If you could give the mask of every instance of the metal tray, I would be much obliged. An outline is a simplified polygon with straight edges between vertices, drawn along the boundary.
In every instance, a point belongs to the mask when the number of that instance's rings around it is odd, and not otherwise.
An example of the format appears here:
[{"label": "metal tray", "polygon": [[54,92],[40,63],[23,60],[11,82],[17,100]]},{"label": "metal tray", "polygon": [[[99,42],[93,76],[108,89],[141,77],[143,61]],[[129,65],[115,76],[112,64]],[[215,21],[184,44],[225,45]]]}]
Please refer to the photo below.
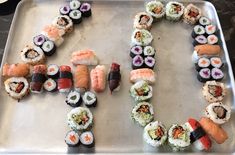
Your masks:
[{"label": "metal tray", "polygon": [[[95,136],[95,148],[88,149],[80,147],[76,148],[68,149],[64,141],[65,134],[68,130],[66,119],[66,114],[72,109],[64,103],[65,95],[57,93],[51,94],[52,93],[33,94],[19,102],[19,103],[9,97],[4,90],[3,80],[1,77],[0,106],[0,153],[75,153],[79,152],[88,153],[142,153],[146,152],[151,153],[171,153],[171,149],[167,146],[157,149],[152,148],[145,143],[142,138],[143,128],[132,122],[130,115],[134,103],[128,92],[131,85],[129,82],[130,62],[129,54],[131,34],[133,30],[133,18],[136,13],[140,11],[144,11],[144,1],[92,1],[93,14],[92,17],[84,20],[81,25],[75,26],[74,32],[67,36],[64,43],[58,50],[56,55],[47,59],[47,64],[54,63],[59,65],[64,64],[72,65],[69,60],[71,52],[79,49],[88,48],[94,49],[101,61],[100,62],[108,67],[114,61],[120,63],[122,75],[121,91],[115,93],[111,95],[107,88],[105,92],[98,94],[98,107],[92,110],[95,119],[93,129]],[[154,37],[153,45],[157,50],[157,64],[155,69],[157,76],[157,81],[154,87],[154,96],[151,102],[154,106],[155,114],[155,120],[161,121],[169,128],[172,123],[185,123],[190,116],[198,119],[203,115],[203,111],[207,104],[201,95],[202,84],[197,81],[194,66],[191,60],[191,55],[193,50],[191,36],[192,26],[186,24],[181,22],[176,23],[172,23],[166,20],[154,24],[151,31]],[[6,62],[11,63],[20,62],[19,52],[26,44],[31,43],[32,37],[41,31],[43,26],[50,23],[54,17],[58,15],[58,9],[65,1],[23,0],[18,6],[14,17],[6,46],[2,64]],[[234,86],[234,80],[227,50],[218,17],[215,8],[211,3],[203,1],[187,1],[182,1],[186,5],[189,3],[194,3],[203,10],[203,14],[211,18],[220,30],[221,42],[224,53],[223,58],[225,63],[225,79],[222,81],[226,83],[228,94],[224,102],[233,107],[232,113],[232,117],[229,122],[222,126],[228,132],[229,138],[224,144],[220,145],[214,143],[211,152],[216,153],[231,153],[235,152],[235,143]],[[190,149],[184,152],[192,152],[197,153],[194,150]]]}]

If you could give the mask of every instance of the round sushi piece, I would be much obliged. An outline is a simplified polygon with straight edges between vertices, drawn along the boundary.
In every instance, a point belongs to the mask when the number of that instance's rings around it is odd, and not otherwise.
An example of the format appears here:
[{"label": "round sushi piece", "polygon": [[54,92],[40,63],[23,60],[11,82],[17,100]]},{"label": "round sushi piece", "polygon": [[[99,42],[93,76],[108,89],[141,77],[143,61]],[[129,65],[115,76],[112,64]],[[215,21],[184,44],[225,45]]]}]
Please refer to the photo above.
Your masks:
[{"label": "round sushi piece", "polygon": [[201,11],[201,9],[196,6],[192,4],[189,4],[184,10],[183,20],[184,22],[189,24],[193,24],[193,25],[197,23],[202,14]]},{"label": "round sushi piece", "polygon": [[213,45],[218,44],[218,37],[216,35],[212,34],[213,35],[209,35],[207,38],[207,40],[208,44],[209,44]]},{"label": "round sushi piece", "polygon": [[223,71],[221,69],[217,68],[212,68],[211,72],[211,76],[213,80],[217,81],[221,81],[224,77]]},{"label": "round sushi piece", "polygon": [[191,36],[193,37],[191,38],[194,38],[199,35],[205,35],[206,32],[204,27],[200,25],[195,25],[197,26],[194,26]]},{"label": "round sushi piece", "polygon": [[50,40],[48,40],[44,42],[42,46],[42,49],[45,55],[48,56],[52,56],[56,51],[56,46],[54,42]]},{"label": "round sushi piece", "polygon": [[61,15],[69,15],[70,11],[70,6],[69,5],[65,5],[61,7],[59,11]]},{"label": "round sushi piece", "polygon": [[55,64],[50,64],[49,66],[48,64],[47,71],[47,76],[50,78],[54,79],[58,79],[59,75],[59,66]]},{"label": "round sushi piece", "polygon": [[178,2],[172,1],[173,2],[168,2],[166,6],[166,19],[172,21],[179,21],[184,12],[184,8],[183,4]]},{"label": "round sushi piece", "polygon": [[94,146],[94,136],[92,132],[91,131],[87,131],[82,133],[81,132],[80,139],[81,144],[82,144],[87,147],[89,148]]},{"label": "round sushi piece", "polygon": [[132,69],[136,69],[143,68],[144,64],[144,60],[142,56],[140,55],[136,55],[132,60]]},{"label": "round sushi piece", "polygon": [[82,97],[80,93],[76,91],[70,91],[70,92],[66,97],[66,98],[65,102],[72,107],[77,107],[81,105],[82,101]]},{"label": "round sushi piece", "polygon": [[91,5],[88,3],[85,2],[81,4],[80,8],[81,14],[82,12],[82,17],[90,17],[92,13],[91,10]]},{"label": "round sushi piece", "polygon": [[27,46],[21,51],[21,55],[20,55],[22,60],[26,63],[31,65],[35,65],[44,63],[45,59],[45,56],[43,51],[40,47],[34,46]]},{"label": "round sushi piece", "polygon": [[46,91],[51,92],[55,92],[57,89],[57,84],[55,80],[50,78],[48,79],[44,82],[43,87]]},{"label": "round sushi piece", "polygon": [[133,120],[137,122],[139,125],[144,127],[145,126],[153,120],[154,118],[153,106],[150,103],[146,102],[141,102],[139,103],[133,108],[131,116]]},{"label": "round sushi piece", "polygon": [[155,121],[156,122],[151,122],[147,125],[146,125],[144,129],[144,133],[143,135],[145,142],[154,147],[158,147],[164,144],[167,138],[167,131],[165,127],[161,122]]},{"label": "round sushi piece", "polygon": [[209,68],[205,68],[201,69],[198,73],[197,78],[200,82],[205,83],[205,82],[210,80],[211,78],[211,72]]},{"label": "round sushi piece", "polygon": [[208,24],[205,28],[206,33],[209,35],[214,34],[216,31],[216,26],[211,24],[209,26]]},{"label": "round sushi piece", "polygon": [[90,91],[86,91],[88,92],[85,92],[82,98],[84,103],[87,107],[96,107],[97,103],[97,99],[96,95],[92,92]]},{"label": "round sushi piece", "polygon": [[35,36],[33,39],[34,46],[35,45],[41,47],[46,40],[46,37],[43,35],[42,34]]},{"label": "round sushi piece", "polygon": [[73,23],[71,19],[70,20],[69,16],[65,15],[59,15],[61,16],[57,16],[53,21],[52,24],[58,28],[58,29],[62,29],[63,30],[67,33],[72,32],[73,28]]},{"label": "round sushi piece", "polygon": [[202,58],[199,58],[197,63],[195,65],[196,70],[199,71],[204,68],[209,68],[210,64],[210,60],[209,59],[205,57],[200,57]]},{"label": "round sushi piece", "polygon": [[135,29],[132,35],[131,40],[133,45],[146,46],[148,45],[152,42],[153,38],[152,34],[148,31],[144,29],[140,30],[139,29]]},{"label": "round sushi piece", "polygon": [[71,0],[69,4],[71,10],[78,10],[80,8],[81,4],[81,2],[77,0]]},{"label": "round sushi piece", "polygon": [[202,93],[204,97],[209,103],[220,102],[224,99],[224,97],[226,94],[226,89],[224,84],[220,82],[212,81],[207,81],[204,85],[202,89]]},{"label": "round sushi piece", "polygon": [[200,35],[196,36],[193,42],[193,46],[200,45],[207,44],[207,38],[203,35]]},{"label": "round sushi piece", "polygon": [[152,96],[152,87],[149,85],[148,84],[146,81],[142,80],[135,83],[135,84],[131,86],[130,90],[130,94],[134,99],[134,100],[138,102],[142,101],[146,101],[150,99]]},{"label": "round sushi piece", "polygon": [[131,47],[130,54],[131,59],[132,58],[136,56],[137,55],[142,55],[143,54],[143,50],[142,46],[134,45],[136,46]]},{"label": "round sushi piece", "polygon": [[139,29],[145,29],[150,30],[152,25],[153,19],[153,17],[149,14],[145,12],[140,12],[136,14],[134,20],[134,28]]},{"label": "round sushi piece", "polygon": [[74,24],[78,24],[82,22],[82,13],[78,10],[72,10],[69,14],[69,16],[72,20]]},{"label": "round sushi piece", "polygon": [[73,109],[67,114],[68,124],[68,125],[71,129],[76,131],[77,130],[86,130],[92,125],[93,121],[93,116],[89,109],[84,107],[78,107]]},{"label": "round sushi piece", "polygon": [[70,147],[74,147],[78,145],[79,144],[79,140],[80,138],[77,132],[76,132],[72,130],[71,130],[69,131],[68,131],[65,137],[65,143]]},{"label": "round sushi piece", "polygon": [[146,68],[153,69],[155,65],[155,63],[156,63],[154,58],[149,56],[148,56],[144,58],[144,63]]},{"label": "round sushi piece", "polygon": [[144,49],[144,56],[149,56],[154,57],[156,52],[154,48],[151,46],[145,46]]},{"label": "round sushi piece", "polygon": [[212,103],[207,106],[205,112],[206,116],[211,119],[214,123],[219,124],[223,124],[227,122],[230,118],[231,114],[231,107],[228,106],[223,104],[220,102],[215,102],[217,103]]},{"label": "round sushi piece", "polygon": [[183,125],[173,124],[168,131],[168,141],[170,145],[174,151],[178,151],[183,150],[190,145],[190,133],[188,128],[184,123]]},{"label": "round sushi piece", "polygon": [[4,82],[6,92],[14,99],[19,100],[21,99],[29,93],[29,84],[26,78],[22,77],[12,77],[8,79]]},{"label": "round sushi piece", "polygon": [[214,68],[221,68],[223,66],[223,62],[222,62],[221,58],[217,57],[211,57],[210,60],[211,66]]},{"label": "round sushi piece", "polygon": [[201,18],[200,16],[199,23],[200,25],[205,26],[206,26],[211,24],[211,20],[208,18],[204,16],[202,16]]},{"label": "round sushi piece", "polygon": [[147,3],[146,6],[146,12],[150,14],[150,15],[154,17],[155,20],[158,20],[162,18],[165,14],[165,9],[163,4],[159,1],[151,1]]}]

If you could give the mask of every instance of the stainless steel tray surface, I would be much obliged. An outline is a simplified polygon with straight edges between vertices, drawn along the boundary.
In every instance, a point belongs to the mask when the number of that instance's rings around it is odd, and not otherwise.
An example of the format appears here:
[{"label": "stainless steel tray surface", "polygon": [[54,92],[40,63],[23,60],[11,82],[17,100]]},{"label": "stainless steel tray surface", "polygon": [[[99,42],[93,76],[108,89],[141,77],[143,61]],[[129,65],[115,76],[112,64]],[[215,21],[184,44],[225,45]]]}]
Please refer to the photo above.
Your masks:
[{"label": "stainless steel tray surface", "polygon": [[[122,81],[121,86],[121,91],[111,94],[107,88],[105,92],[98,94],[98,106],[92,110],[94,117],[94,123],[93,130],[95,137],[95,147],[91,149],[80,147],[68,149],[67,145],[64,142],[64,137],[68,129],[66,121],[68,112],[72,109],[64,102],[65,98],[65,94],[53,93],[32,94],[18,103],[7,95],[4,89],[3,80],[1,77],[0,108],[0,153],[73,153],[81,152],[86,153],[141,153],[145,152],[152,153],[157,152],[161,153],[172,152],[168,145],[158,149],[153,148],[145,143],[142,138],[143,128],[133,123],[130,117],[130,113],[134,105],[134,101],[129,95],[129,89],[131,85],[129,81],[129,73],[131,69],[129,54],[130,44],[130,40],[133,29],[133,18],[136,13],[145,10],[143,1],[92,1],[92,17],[83,20],[82,24],[75,26],[75,31],[67,36],[62,46],[58,48],[57,54],[47,59],[47,64],[54,63],[60,65],[64,64],[71,65],[70,61],[70,56],[73,51],[86,48],[90,48],[95,50],[101,64],[109,65],[114,61],[121,64]],[[157,51],[156,57],[157,63],[155,70],[157,78],[154,88],[154,96],[151,102],[153,104],[155,113],[155,119],[164,123],[168,129],[172,123],[185,123],[189,117],[200,119],[207,104],[201,93],[202,85],[196,78],[196,73],[194,69],[194,65],[191,60],[191,55],[193,51],[191,33],[193,27],[182,22],[173,23],[166,20],[153,24],[151,31],[154,37],[153,45]],[[20,50],[27,44],[31,43],[33,36],[39,33],[43,26],[50,23],[54,17],[59,14],[58,9],[66,1],[53,1],[25,0],[18,5],[7,42],[2,65],[6,62],[11,63],[21,62],[19,55]],[[235,150],[235,142],[234,87],[234,80],[228,55],[222,32],[220,32],[224,54],[222,59],[226,62],[225,69],[225,82],[228,90],[228,94],[224,100],[225,104],[233,106],[232,117],[229,122],[223,125],[229,136],[229,138],[224,144],[220,145],[214,143],[211,152],[224,153],[233,153]],[[212,19],[221,31],[221,28],[215,8],[211,3],[202,1],[190,1],[182,2],[186,5],[191,2],[195,4],[202,9],[204,15]],[[184,152],[195,152],[195,150],[189,149]]]}]

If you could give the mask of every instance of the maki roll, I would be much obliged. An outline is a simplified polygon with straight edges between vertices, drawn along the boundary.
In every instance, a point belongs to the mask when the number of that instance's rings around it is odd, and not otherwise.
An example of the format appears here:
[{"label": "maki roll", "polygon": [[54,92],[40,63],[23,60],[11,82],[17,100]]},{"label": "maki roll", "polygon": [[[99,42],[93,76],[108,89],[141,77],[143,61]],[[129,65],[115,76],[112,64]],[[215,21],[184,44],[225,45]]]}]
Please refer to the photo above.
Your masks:
[{"label": "maki roll", "polygon": [[89,89],[89,70],[87,66],[85,65],[77,65],[74,75],[74,84],[75,88],[77,91],[82,93],[83,92]]},{"label": "maki roll", "polygon": [[76,132],[72,130],[71,130],[69,131],[68,131],[65,137],[65,143],[70,147],[74,147],[78,145],[79,143],[79,138],[80,138],[77,132]]},{"label": "maki roll", "polygon": [[153,16],[155,20],[158,20],[162,18],[165,14],[165,9],[163,4],[159,1],[151,1],[147,3],[146,6],[146,12],[152,16]]},{"label": "maki roll", "polygon": [[80,93],[76,91],[71,91],[66,97],[66,98],[65,102],[72,107],[76,107],[80,106],[82,102],[82,98]]},{"label": "maki roll", "polygon": [[85,92],[82,98],[84,103],[87,107],[96,107],[97,103],[97,99],[96,95],[92,92],[90,91],[86,91],[88,92]]},{"label": "maki roll", "polygon": [[74,24],[78,24],[82,22],[82,15],[80,11],[78,10],[72,10],[69,14],[69,16],[72,20]]},{"label": "maki roll", "polygon": [[184,12],[184,7],[182,3],[171,1],[173,2],[168,2],[166,6],[166,19],[172,21],[179,21]]},{"label": "maki roll", "polygon": [[209,68],[210,64],[210,60],[209,59],[205,57],[201,57],[195,65],[196,70],[199,71],[204,68]]},{"label": "maki roll", "polygon": [[59,11],[61,15],[69,15],[70,11],[70,6],[69,5],[65,5],[61,7]]},{"label": "maki roll", "polygon": [[71,10],[78,10],[80,8],[81,4],[81,2],[77,0],[71,0],[69,4]]},{"label": "maki roll", "polygon": [[60,66],[60,73],[58,81],[58,88],[59,92],[64,93],[68,92],[67,93],[71,90],[72,86],[72,83],[73,75],[72,75],[70,66],[62,65],[64,66]]},{"label": "maki roll", "polygon": [[140,12],[136,14],[134,20],[134,28],[139,29],[145,29],[150,30],[152,25],[153,19],[153,17],[149,14],[145,12]]},{"label": "maki roll", "polygon": [[151,46],[145,46],[144,49],[144,56],[149,56],[154,57],[156,52],[154,48]]},{"label": "maki roll", "polygon": [[48,56],[52,56],[56,51],[56,46],[53,41],[49,40],[48,40],[44,42],[42,46],[42,49],[45,55]]},{"label": "maki roll", "polygon": [[216,26],[211,24],[209,26],[208,24],[205,28],[206,33],[209,35],[214,34],[216,31]]},{"label": "maki roll", "polygon": [[152,96],[152,87],[148,85],[149,84],[145,81],[140,81],[138,82],[137,82],[133,85],[131,86],[130,90],[130,94],[134,99],[134,100],[138,102],[142,101],[146,101],[150,99]]},{"label": "maki roll", "polygon": [[139,125],[144,127],[145,126],[153,120],[154,118],[153,106],[150,103],[146,102],[141,102],[139,103],[133,108],[131,116],[133,120],[137,122]]},{"label": "maki roll", "polygon": [[41,47],[46,40],[46,37],[43,35],[42,34],[35,36],[33,39],[34,46],[35,45]]},{"label": "maki roll", "polygon": [[173,124],[168,131],[168,142],[174,151],[178,151],[186,149],[190,144],[190,132],[187,126],[184,123],[183,125]]},{"label": "maki roll", "polygon": [[152,34],[148,31],[144,29],[140,30],[139,29],[135,29],[132,35],[131,40],[133,45],[147,46],[148,45],[152,42],[153,38]]},{"label": "maki roll", "polygon": [[93,116],[89,109],[84,107],[78,107],[73,109],[68,113],[67,117],[68,121],[68,126],[73,130],[77,131],[77,130],[81,131],[86,130],[92,125],[93,121]]},{"label": "maki roll", "polygon": [[145,68],[140,69],[132,70],[130,73],[130,82],[135,83],[139,81],[142,81],[143,80],[150,84],[154,84],[155,82],[155,74],[153,70],[151,69]]},{"label": "maki roll", "polygon": [[207,38],[207,40],[208,44],[209,44],[213,45],[218,44],[218,37],[217,36],[212,34],[213,35],[209,35]]},{"label": "maki roll", "polygon": [[154,58],[149,56],[147,56],[147,58],[146,56],[144,60],[145,66],[146,68],[153,69],[155,65],[155,63],[156,63]]},{"label": "maki roll", "polygon": [[199,23],[199,24],[205,27],[206,26],[211,24],[211,20],[208,18],[204,16],[202,16],[201,18],[200,16]]},{"label": "maki roll", "polygon": [[47,38],[55,43],[58,48],[64,41],[65,40],[61,37],[65,34],[65,31],[63,29],[59,29],[58,27],[51,25],[47,25],[49,26],[45,26],[42,31],[42,34],[47,37]]},{"label": "maki roll", "polygon": [[167,138],[167,131],[165,127],[161,122],[156,121],[154,122],[150,122],[149,124],[145,126],[144,131],[143,137],[145,141],[145,142],[154,147],[158,147],[164,144]]},{"label": "maki roll", "polygon": [[217,68],[213,68],[211,71],[211,76],[213,80],[217,81],[221,81],[224,77],[224,75],[221,69]]},{"label": "maki roll", "polygon": [[130,57],[132,58],[136,56],[137,55],[142,55],[143,53],[143,48],[140,46],[136,45],[132,47],[130,51]]},{"label": "maki roll", "polygon": [[12,77],[8,79],[4,82],[6,92],[14,99],[19,100],[21,99],[29,93],[29,84],[26,78],[22,77]]},{"label": "maki roll", "polygon": [[200,45],[207,44],[207,38],[203,35],[200,35],[196,36],[193,42],[193,46]]},{"label": "maki roll", "polygon": [[211,76],[211,72],[209,68],[204,68],[200,70],[197,75],[197,78],[200,82],[205,83],[205,82],[210,80]]},{"label": "maki roll", "polygon": [[206,32],[204,27],[200,25],[195,25],[197,26],[194,26],[191,36],[193,37],[191,38],[194,38],[199,35],[205,35]]},{"label": "maki roll", "polygon": [[223,104],[220,102],[215,102],[217,103],[212,103],[207,106],[205,112],[206,116],[211,119],[214,123],[218,124],[222,124],[226,123],[230,119],[231,113],[231,107],[228,106]]},{"label": "maki roll", "polygon": [[81,4],[80,8],[81,14],[82,12],[82,17],[90,17],[92,14],[91,9],[91,5],[88,3],[85,2]]},{"label": "maki roll", "polygon": [[50,64],[49,66],[48,64],[47,71],[47,76],[50,78],[54,79],[58,79],[59,77],[59,66],[58,66],[54,64]]},{"label": "maki roll", "polygon": [[211,57],[210,60],[211,66],[215,68],[221,68],[223,66],[223,62],[222,62],[221,58],[217,57]]},{"label": "maki roll", "polygon": [[65,33],[67,33],[72,32],[73,28],[73,23],[71,19],[70,20],[69,16],[65,15],[61,15],[57,17],[53,20],[52,24],[59,29],[61,29],[65,31]]},{"label": "maki roll", "polygon": [[30,86],[31,92],[36,93],[41,93],[43,91],[43,87],[44,83],[46,80],[46,75],[47,69],[46,65],[37,65],[33,67],[33,70],[32,79],[30,83]]},{"label": "maki roll", "polygon": [[120,65],[116,63],[112,63],[110,71],[108,75],[108,80],[109,88],[112,94],[113,91],[118,91],[120,88],[121,75],[120,72]]},{"label": "maki roll", "polygon": [[43,87],[46,91],[51,92],[55,92],[57,89],[57,84],[55,80],[50,78],[48,79],[44,82]]},{"label": "maki roll", "polygon": [[91,131],[88,131],[81,133],[80,138],[81,145],[82,144],[87,147],[89,148],[94,146],[95,142],[94,144],[94,136],[92,132]]},{"label": "maki roll", "polygon": [[33,65],[41,64],[44,63],[45,59],[45,57],[44,53],[40,47],[34,46],[26,46],[21,52],[20,56],[21,56],[22,61],[23,61],[28,64]]},{"label": "maki roll", "polygon": [[201,9],[196,6],[192,4],[190,4],[185,8],[184,12],[183,19],[184,22],[189,24],[193,24],[193,25],[197,23],[202,14],[201,11]]},{"label": "maki roll", "polygon": [[144,66],[144,60],[142,56],[140,55],[136,55],[132,60],[132,69],[137,69],[145,67]]},{"label": "maki roll", "polygon": [[207,81],[204,85],[202,89],[202,93],[204,97],[209,103],[220,102],[224,99],[224,97],[226,94],[226,89],[224,84],[219,82],[213,81]]}]

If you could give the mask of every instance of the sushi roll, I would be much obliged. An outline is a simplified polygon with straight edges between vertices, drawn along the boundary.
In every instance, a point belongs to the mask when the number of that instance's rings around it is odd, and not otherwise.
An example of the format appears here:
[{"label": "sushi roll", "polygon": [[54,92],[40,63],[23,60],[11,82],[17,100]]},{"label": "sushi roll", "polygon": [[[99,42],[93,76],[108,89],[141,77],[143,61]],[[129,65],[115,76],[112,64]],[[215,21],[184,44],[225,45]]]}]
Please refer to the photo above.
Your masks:
[{"label": "sushi roll", "polygon": [[204,85],[202,89],[202,93],[204,97],[209,103],[220,102],[224,99],[224,97],[226,94],[226,89],[224,84],[219,82],[213,81],[207,81]]},{"label": "sushi roll", "polygon": [[221,81],[224,77],[223,71],[221,69],[217,68],[213,68],[211,71],[211,76],[213,80],[217,81]]},{"label": "sushi roll", "polygon": [[200,35],[196,36],[193,42],[193,46],[200,45],[207,44],[207,38],[203,35]]},{"label": "sushi roll", "polygon": [[150,44],[152,42],[153,38],[152,34],[148,31],[144,29],[140,30],[139,29],[135,29],[133,33],[132,32],[131,40],[133,45],[146,46]]},{"label": "sushi roll", "polygon": [[139,69],[144,67],[144,60],[142,56],[140,55],[136,55],[132,60],[132,69]]},{"label": "sushi roll", "polygon": [[151,46],[145,46],[144,49],[144,53],[143,51],[144,55],[145,56],[149,56],[154,57],[156,52],[154,48]]},{"label": "sushi roll", "polygon": [[55,92],[57,89],[57,84],[55,80],[50,78],[48,79],[44,82],[43,87],[46,91],[51,92]]},{"label": "sushi roll", "polygon": [[133,58],[137,55],[142,55],[143,54],[143,50],[142,46],[134,45],[136,46],[131,47],[130,53],[130,57]]},{"label": "sushi roll", "polygon": [[137,82],[133,85],[131,86],[130,91],[130,95],[134,98],[135,102],[136,100],[137,102],[150,100],[151,97],[152,99],[152,87],[148,85],[148,83],[144,81],[139,81]]},{"label": "sushi roll", "polygon": [[87,66],[85,65],[77,65],[74,75],[74,84],[75,88],[78,92],[82,93],[87,90],[89,89],[89,71]]},{"label": "sushi roll", "polygon": [[222,62],[221,58],[217,57],[211,57],[210,60],[211,66],[214,68],[221,68],[223,66],[223,62]]},{"label": "sushi roll", "polygon": [[207,25],[205,28],[206,33],[209,35],[214,34],[216,31],[217,30],[215,25],[209,24],[211,25]]},{"label": "sushi roll", "polygon": [[60,73],[58,81],[58,88],[59,92],[63,93],[67,93],[70,92],[70,91],[72,87],[72,83],[73,75],[72,75],[70,66],[62,65],[64,66],[60,66]]},{"label": "sushi roll", "polygon": [[80,139],[81,144],[82,144],[87,147],[89,148],[93,147],[95,143],[94,140],[94,136],[92,132],[90,131],[86,131],[82,133],[81,132]]},{"label": "sushi roll", "polygon": [[70,6],[69,5],[66,5],[62,6],[59,10],[60,14],[63,15],[69,15],[69,14],[71,10],[70,11]]},{"label": "sushi roll", "polygon": [[190,132],[187,126],[184,123],[183,125],[173,124],[168,131],[168,142],[174,151],[180,151],[186,149],[190,144]]},{"label": "sushi roll", "polygon": [[206,32],[204,27],[200,25],[195,25],[197,26],[194,26],[191,36],[193,37],[191,38],[194,38],[199,35],[205,35]]},{"label": "sushi roll", "polygon": [[30,65],[28,64],[23,63],[11,64],[7,64],[7,63],[3,65],[2,72],[2,76],[7,77],[25,77],[29,76],[30,72]]},{"label": "sushi roll", "polygon": [[130,82],[135,83],[139,81],[145,80],[143,81],[145,81],[149,84],[154,84],[155,82],[155,74],[153,70],[147,68],[144,68],[140,69],[132,70],[130,73]]},{"label": "sushi roll", "polygon": [[213,35],[209,35],[207,38],[207,40],[208,44],[209,44],[213,45],[218,44],[218,37],[216,35],[212,34]]},{"label": "sushi roll", "polygon": [[211,78],[211,72],[209,68],[204,68],[202,69],[198,72],[197,77],[198,81],[203,82],[201,83],[205,83],[205,82],[210,80]]},{"label": "sushi roll", "polygon": [[147,3],[145,7],[146,7],[146,12],[152,16],[153,16],[155,21],[156,21],[162,18],[165,14],[165,9],[163,4],[159,1],[151,1]]},{"label": "sushi roll", "polygon": [[53,20],[52,25],[53,25],[59,29],[61,29],[65,31],[65,33],[68,33],[73,31],[73,23],[71,19],[70,20],[69,16],[65,15],[61,15],[57,17]]},{"label": "sushi roll", "polygon": [[34,46],[35,45],[41,47],[46,40],[46,37],[43,35],[42,34],[35,36],[33,39]]},{"label": "sushi roll", "polygon": [[198,150],[203,151],[201,150],[206,150],[206,151],[210,150],[210,149],[212,145],[211,141],[209,137],[201,126],[199,122],[196,120],[192,118],[189,118],[187,122],[185,124],[188,128],[190,132],[190,142],[193,143],[194,147]]},{"label": "sushi roll", "polygon": [[6,92],[14,99],[18,100],[18,101],[24,97],[24,96],[28,95],[29,91],[29,84],[26,78],[22,77],[10,77],[12,78],[8,78],[4,83]]},{"label": "sushi roll", "polygon": [[211,20],[208,18],[204,16],[201,16],[199,20],[199,24],[205,27],[206,26],[211,24]]},{"label": "sushi roll", "polygon": [[44,27],[42,31],[42,34],[48,38],[50,40],[54,42],[57,47],[59,47],[64,41],[63,37],[61,37],[65,34],[65,30],[61,29],[60,29],[57,27],[53,25],[48,25]]},{"label": "sushi roll", "polygon": [[59,77],[59,66],[58,66],[54,64],[50,64],[49,66],[48,64],[47,71],[47,76],[50,78],[54,79],[58,79]]},{"label": "sushi roll", "polygon": [[40,47],[34,46],[26,46],[21,52],[20,56],[21,56],[22,61],[23,61],[28,64],[33,65],[41,64],[44,63],[45,59],[45,57],[44,53]]},{"label": "sushi roll", "polygon": [[86,91],[88,92],[85,92],[82,98],[84,103],[87,107],[96,107],[97,103],[97,99],[96,95],[92,92],[90,91]]},{"label": "sushi roll", "polygon": [[209,68],[210,66],[210,60],[209,59],[205,57],[201,57],[195,65],[196,70],[199,71],[204,68]]},{"label": "sushi roll", "polygon": [[156,63],[154,58],[149,56],[148,56],[144,58],[144,63],[146,68],[153,69],[155,65],[155,63]]},{"label": "sushi roll", "polygon": [[145,142],[154,147],[158,147],[164,144],[167,139],[167,131],[165,127],[161,122],[155,121],[156,122],[151,122],[147,125],[145,126],[144,131],[143,137],[145,141]]},{"label": "sushi roll", "polygon": [[82,13],[78,10],[72,10],[69,14],[69,16],[72,20],[74,24],[78,24],[82,22]]},{"label": "sushi roll", "polygon": [[79,143],[80,135],[79,137],[78,133],[72,130],[68,131],[65,137],[65,143],[70,147],[74,147],[78,145]]},{"label": "sushi roll", "polygon": [[80,93],[76,91],[71,91],[66,97],[66,98],[65,102],[72,107],[77,107],[81,105],[82,101],[82,97]]},{"label": "sushi roll", "polygon": [[85,50],[76,51],[72,53],[71,63],[73,63],[73,65],[98,65],[99,61],[97,56],[96,56],[94,51],[89,49],[85,49]]},{"label": "sushi roll", "polygon": [[52,56],[56,51],[56,46],[54,42],[50,40],[48,40],[44,42],[42,46],[42,49],[45,55],[48,56]]},{"label": "sushi roll", "polygon": [[108,80],[109,88],[111,92],[111,95],[113,91],[118,91],[120,88],[121,76],[120,69],[120,65],[116,63],[112,63],[109,74],[108,75]]},{"label": "sushi roll", "polygon": [[231,107],[228,106],[223,104],[220,102],[214,102],[216,103],[212,103],[207,106],[205,112],[206,116],[211,119],[214,123],[218,124],[222,124],[226,123],[230,119],[231,113]]},{"label": "sushi roll", "polygon": [[106,86],[106,69],[104,65],[99,65],[97,66],[93,69],[92,69],[90,73],[91,87],[94,91],[98,93],[104,91]]},{"label": "sushi roll", "polygon": [[192,4],[189,4],[184,10],[183,21],[186,23],[191,24],[193,25],[197,23],[202,14],[201,11],[201,9],[196,6]]},{"label": "sushi roll", "polygon": [[133,120],[139,124],[139,125],[144,127],[145,126],[149,123],[154,119],[154,114],[153,107],[150,103],[146,102],[141,102],[139,103],[133,108],[131,116]]},{"label": "sushi roll", "polygon": [[45,80],[46,82],[46,78],[47,66],[45,65],[37,65],[33,67],[33,70],[32,79],[30,83],[30,88],[31,92],[36,93],[41,93],[43,91],[43,87]]},{"label": "sushi roll", "polygon": [[153,17],[149,14],[145,12],[140,12],[136,14],[134,20],[134,28],[139,29],[145,29],[150,30],[152,25],[153,19]]},{"label": "sushi roll", "polygon": [[70,9],[73,10],[78,10],[80,8],[81,4],[81,2],[77,0],[71,0],[69,3]]},{"label": "sushi roll", "polygon": [[89,109],[84,107],[79,107],[72,109],[67,115],[68,122],[68,126],[73,130],[78,131],[76,130],[82,131],[86,130],[92,125],[93,121],[93,116]]},{"label": "sushi roll", "polygon": [[166,6],[166,19],[172,21],[179,21],[184,12],[184,8],[183,4],[178,2],[172,1],[173,2],[168,2]]},{"label": "sushi roll", "polygon": [[92,14],[91,9],[91,5],[89,3],[83,2],[85,3],[82,3],[79,10],[81,11],[82,15],[82,17],[90,17]]}]

